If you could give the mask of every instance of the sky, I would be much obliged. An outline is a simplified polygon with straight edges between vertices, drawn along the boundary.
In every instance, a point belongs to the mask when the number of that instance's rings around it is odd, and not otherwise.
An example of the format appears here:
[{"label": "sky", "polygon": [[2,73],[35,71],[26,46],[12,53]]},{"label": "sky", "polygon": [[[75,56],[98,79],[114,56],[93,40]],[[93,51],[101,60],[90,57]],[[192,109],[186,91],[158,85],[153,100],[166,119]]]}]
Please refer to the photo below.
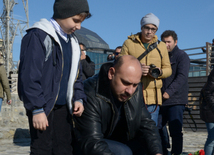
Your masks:
[{"label": "sky", "polygon": [[[93,16],[82,23],[82,26],[96,33],[109,45],[110,49],[115,49],[117,46],[122,45],[129,35],[140,32],[140,21],[142,17],[149,13],[155,14],[160,20],[159,30],[156,33],[159,39],[162,33],[166,30],[174,30],[178,36],[178,47],[181,49],[195,48],[197,47],[206,46],[206,42],[211,42],[214,37],[214,22],[213,18],[214,12],[214,0],[181,0],[179,1],[173,0],[102,0],[88,0],[90,11]],[[42,18],[50,19],[53,14],[53,8],[54,0],[28,0],[29,16],[29,26],[31,26]],[[14,6],[13,16],[17,19],[25,20],[24,8],[21,0],[15,0],[19,3]],[[18,62],[22,36],[18,33],[14,41],[13,52],[13,60]],[[0,12],[2,15],[3,5],[2,0],[0,3]],[[188,54],[196,52],[201,52],[201,50],[196,50],[192,51],[187,51]]]}]

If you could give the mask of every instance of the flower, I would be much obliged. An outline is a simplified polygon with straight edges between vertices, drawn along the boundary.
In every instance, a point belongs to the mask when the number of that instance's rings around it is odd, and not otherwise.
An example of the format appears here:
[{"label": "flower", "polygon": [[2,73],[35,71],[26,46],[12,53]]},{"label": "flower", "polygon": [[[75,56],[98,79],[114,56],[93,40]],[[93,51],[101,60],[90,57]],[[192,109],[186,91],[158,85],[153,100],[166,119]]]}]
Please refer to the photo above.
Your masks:
[{"label": "flower", "polygon": [[200,150],[196,152],[195,152],[192,154],[193,153],[188,153],[188,155],[201,155],[205,155],[205,154],[204,150]]},{"label": "flower", "polygon": [[204,150],[200,150],[199,153],[199,155],[205,155],[205,154]]}]

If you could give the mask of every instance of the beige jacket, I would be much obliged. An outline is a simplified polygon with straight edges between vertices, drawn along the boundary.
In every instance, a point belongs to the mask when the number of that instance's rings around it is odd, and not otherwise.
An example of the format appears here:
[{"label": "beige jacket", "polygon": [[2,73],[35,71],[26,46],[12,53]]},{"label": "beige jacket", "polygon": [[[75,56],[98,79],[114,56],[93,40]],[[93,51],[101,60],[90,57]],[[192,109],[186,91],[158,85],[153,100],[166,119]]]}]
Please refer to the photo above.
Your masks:
[{"label": "beige jacket", "polygon": [[[162,69],[162,73],[164,73],[157,79],[156,80],[156,84],[157,92],[158,104],[161,105],[162,103],[162,96],[161,92],[162,84],[162,78],[166,78],[170,76],[172,73],[171,66],[166,45],[164,42],[160,42],[157,46],[161,53],[162,57],[162,59],[157,49],[152,50],[152,51],[145,56],[140,62],[145,64],[148,65],[153,64],[157,67]],[[146,51],[146,50],[143,44],[140,39],[140,33],[134,35],[128,36],[128,38],[124,43],[122,47],[121,54],[119,55],[132,55],[137,58],[143,53]],[[154,78],[153,78],[148,75],[149,76],[142,76],[141,83],[142,81],[143,87],[143,91],[145,103],[149,105],[156,104],[156,92]],[[155,36],[152,41],[149,45],[148,47],[153,43],[155,43],[158,39],[156,35]]]},{"label": "beige jacket", "polygon": [[4,92],[6,92],[7,100],[11,100],[11,96],[9,84],[8,80],[4,66],[5,65],[0,65],[0,98],[4,98]]}]

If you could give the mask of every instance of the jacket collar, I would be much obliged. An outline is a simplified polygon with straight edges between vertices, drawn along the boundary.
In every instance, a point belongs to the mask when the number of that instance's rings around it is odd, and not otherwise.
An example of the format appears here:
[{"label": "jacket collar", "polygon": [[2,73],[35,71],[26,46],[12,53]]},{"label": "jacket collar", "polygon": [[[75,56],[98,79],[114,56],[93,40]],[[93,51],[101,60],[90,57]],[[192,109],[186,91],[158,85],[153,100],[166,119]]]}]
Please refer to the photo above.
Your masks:
[{"label": "jacket collar", "polygon": [[176,53],[174,52],[178,50],[178,47],[177,44],[171,52],[168,52],[169,56],[170,57]]},{"label": "jacket collar", "polygon": [[108,72],[109,68],[113,66],[113,63],[109,62],[111,63],[106,63],[101,66],[97,81],[96,92],[97,95],[100,96],[104,97],[105,98],[110,101],[111,97],[112,97],[111,95],[110,80],[108,78]]},{"label": "jacket collar", "polygon": [[[128,35],[128,39],[130,39],[134,41],[138,41],[138,42],[142,43],[140,38],[141,36],[141,32],[137,32],[139,33],[129,36]],[[150,44],[154,43],[158,41],[158,38],[156,34],[153,38],[151,43]]]}]

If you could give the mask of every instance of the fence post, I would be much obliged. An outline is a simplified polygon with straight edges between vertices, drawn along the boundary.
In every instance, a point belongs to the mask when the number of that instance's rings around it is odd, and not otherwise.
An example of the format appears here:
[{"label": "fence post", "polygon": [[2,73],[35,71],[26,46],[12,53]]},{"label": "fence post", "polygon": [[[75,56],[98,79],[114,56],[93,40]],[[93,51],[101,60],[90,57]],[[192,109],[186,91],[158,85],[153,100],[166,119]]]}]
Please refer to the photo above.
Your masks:
[{"label": "fence post", "polygon": [[211,49],[210,46],[211,48],[211,43],[207,42],[206,43],[206,75],[208,76],[211,70]]}]

